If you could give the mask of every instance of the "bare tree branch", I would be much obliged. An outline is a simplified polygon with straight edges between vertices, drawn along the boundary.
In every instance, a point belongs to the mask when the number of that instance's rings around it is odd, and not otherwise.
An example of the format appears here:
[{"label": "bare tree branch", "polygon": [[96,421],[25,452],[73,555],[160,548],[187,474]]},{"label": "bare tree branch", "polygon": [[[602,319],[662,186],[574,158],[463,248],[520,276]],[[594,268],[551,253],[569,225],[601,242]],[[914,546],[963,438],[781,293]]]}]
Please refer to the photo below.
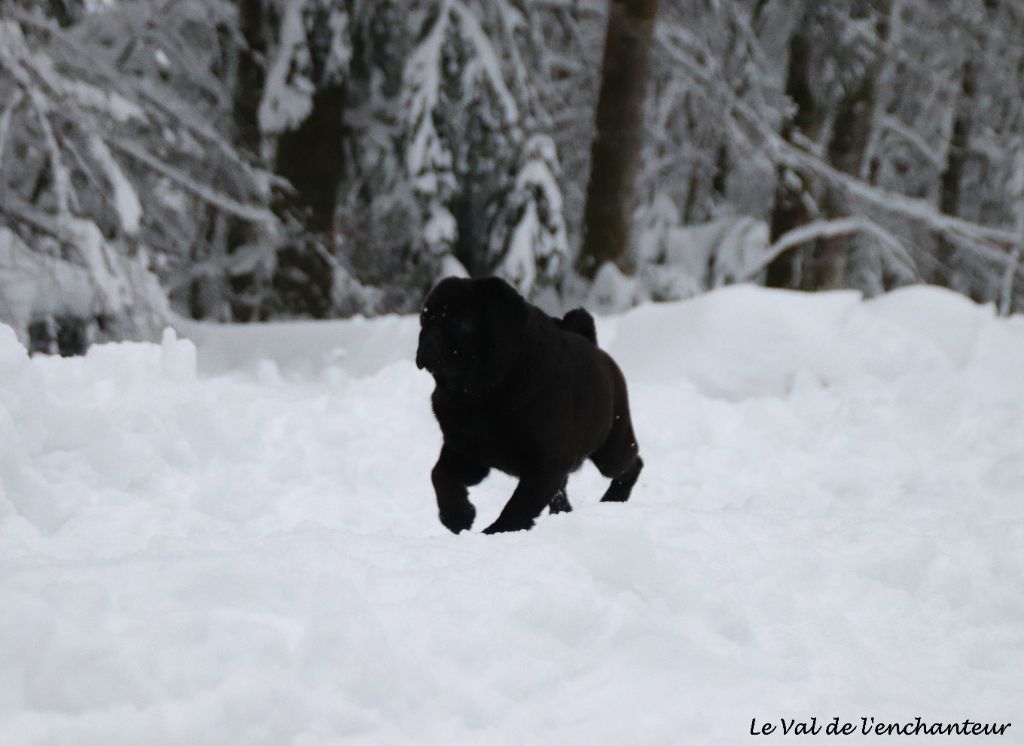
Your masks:
[{"label": "bare tree branch", "polygon": [[922,224],[939,234],[947,234],[1004,250],[1013,246],[1024,246],[1024,236],[1009,229],[988,227],[939,212],[927,201],[888,191],[837,170],[815,155],[786,141],[763,116],[743,101],[711,70],[675,44],[667,34],[659,33],[658,37],[673,59],[687,67],[696,80],[710,87],[724,99],[737,124],[753,129],[763,140],[773,161],[801,172],[809,172],[886,213]]},{"label": "bare tree branch", "polygon": [[6,141],[10,126],[11,121],[13,114],[24,99],[24,95],[20,88],[15,90],[14,94],[11,98],[0,117],[0,161],[2,161],[3,155],[6,148]]},{"label": "bare tree branch", "polygon": [[913,274],[918,275],[914,262],[906,248],[899,239],[890,232],[869,219],[860,217],[848,217],[830,220],[816,220],[789,231],[784,234],[761,255],[757,259],[757,263],[747,268],[738,275],[737,281],[741,282],[750,280],[767,268],[770,263],[787,251],[811,241],[859,233],[871,236],[888,250],[891,258]]},{"label": "bare tree branch", "polygon": [[210,188],[131,143],[112,138],[103,138],[109,147],[133,158],[144,165],[169,179],[193,195],[231,215],[251,222],[272,224],[276,222],[276,216],[268,210],[260,207],[243,203]]}]

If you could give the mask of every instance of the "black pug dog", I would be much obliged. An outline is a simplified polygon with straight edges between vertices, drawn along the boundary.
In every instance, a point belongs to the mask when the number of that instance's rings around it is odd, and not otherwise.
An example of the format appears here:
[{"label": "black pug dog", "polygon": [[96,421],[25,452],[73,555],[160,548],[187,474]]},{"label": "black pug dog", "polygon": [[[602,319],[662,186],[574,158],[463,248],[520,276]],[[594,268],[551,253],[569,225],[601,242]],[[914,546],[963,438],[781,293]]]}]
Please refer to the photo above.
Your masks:
[{"label": "black pug dog", "polygon": [[416,364],[432,374],[437,384],[432,396],[433,409],[443,435],[443,447],[431,475],[442,523],[455,534],[472,526],[476,512],[466,489],[481,482],[493,467],[521,479],[497,520],[483,532],[488,534],[529,529],[546,505],[552,513],[572,510],[565,493],[567,477],[589,457],[603,475],[613,480],[601,500],[626,502],[643,466],[632,427],[624,376],[612,358],[598,347],[593,319],[583,308],[570,311],[562,320],[554,319],[526,301],[509,284],[499,278],[471,279],[448,278],[439,283],[429,296],[422,311]]}]

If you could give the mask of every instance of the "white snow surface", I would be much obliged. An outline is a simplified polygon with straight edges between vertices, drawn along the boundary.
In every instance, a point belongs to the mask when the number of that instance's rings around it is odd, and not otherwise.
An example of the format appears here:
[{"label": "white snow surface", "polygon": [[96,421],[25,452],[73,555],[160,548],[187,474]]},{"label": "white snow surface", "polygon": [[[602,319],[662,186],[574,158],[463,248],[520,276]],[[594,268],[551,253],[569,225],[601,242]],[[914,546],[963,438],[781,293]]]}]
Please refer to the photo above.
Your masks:
[{"label": "white snow surface", "polygon": [[[495,474],[470,493],[479,510],[475,532],[453,536],[437,520],[429,474],[441,441],[427,402],[433,383],[414,363],[415,317],[234,327],[180,326],[197,341],[95,346],[84,359],[28,358],[8,327],[0,331],[0,744],[113,745],[449,744],[453,743],[734,744],[748,742],[750,724],[784,717],[1012,722],[1008,744],[1024,726],[1024,318],[1001,319],[949,291],[912,287],[868,302],[851,293],[803,295],[740,286],[599,320],[599,339],[626,372],[639,442],[647,464],[629,504],[599,504],[605,482],[589,464],[569,480],[573,514],[542,517],[532,532],[492,537],[477,533],[498,513],[515,482]],[[906,738],[848,736],[834,742],[908,742]]]}]

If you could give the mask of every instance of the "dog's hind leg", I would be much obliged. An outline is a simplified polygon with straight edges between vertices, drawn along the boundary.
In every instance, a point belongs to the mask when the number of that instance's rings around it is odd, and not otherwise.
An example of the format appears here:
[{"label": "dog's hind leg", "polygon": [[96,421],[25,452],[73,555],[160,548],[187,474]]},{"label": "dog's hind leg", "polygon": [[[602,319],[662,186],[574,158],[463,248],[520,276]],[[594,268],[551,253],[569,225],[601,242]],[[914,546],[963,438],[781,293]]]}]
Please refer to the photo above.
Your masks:
[{"label": "dog's hind leg", "polygon": [[616,418],[616,422],[604,444],[589,457],[602,474],[612,480],[601,500],[605,502],[623,502],[627,501],[644,465],[639,455],[634,433],[627,414]]},{"label": "dog's hind leg", "polygon": [[530,529],[546,505],[548,506],[567,478],[566,472],[538,472],[523,477],[496,521],[483,532],[487,534]]},{"label": "dog's hind leg", "polygon": [[567,494],[566,490],[567,484],[567,479],[551,499],[549,503],[549,513],[552,514],[568,512],[572,512],[572,507],[567,498]]},{"label": "dog's hind leg", "polygon": [[643,467],[643,459],[638,455],[635,456],[631,465],[622,473],[614,478],[601,499],[602,502],[623,502],[627,501]]}]

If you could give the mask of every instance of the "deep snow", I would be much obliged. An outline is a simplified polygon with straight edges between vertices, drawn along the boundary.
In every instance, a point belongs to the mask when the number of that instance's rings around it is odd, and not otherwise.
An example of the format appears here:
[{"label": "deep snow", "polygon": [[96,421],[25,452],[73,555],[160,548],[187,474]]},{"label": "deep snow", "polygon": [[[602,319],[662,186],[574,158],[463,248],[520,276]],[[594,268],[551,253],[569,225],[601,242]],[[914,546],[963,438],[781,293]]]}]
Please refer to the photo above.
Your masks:
[{"label": "deep snow", "polygon": [[[1024,318],[1004,320],[948,291],[915,287],[866,303],[850,292],[809,296],[736,286],[681,303],[645,307],[599,322],[599,337],[627,373],[645,470],[628,505],[598,504],[605,483],[589,465],[569,481],[573,514],[543,517],[531,533],[504,536],[450,535],[436,518],[428,475],[440,441],[427,404],[432,381],[413,365],[415,318],[223,328],[181,324],[192,342],[104,345],[82,359],[27,358],[9,328],[0,329],[0,744],[186,744],[200,746],[360,743],[747,743],[750,721],[793,717],[1013,721],[1006,743],[1019,741],[1024,722]],[[515,483],[499,474],[474,490],[478,531],[495,516]]]}]

